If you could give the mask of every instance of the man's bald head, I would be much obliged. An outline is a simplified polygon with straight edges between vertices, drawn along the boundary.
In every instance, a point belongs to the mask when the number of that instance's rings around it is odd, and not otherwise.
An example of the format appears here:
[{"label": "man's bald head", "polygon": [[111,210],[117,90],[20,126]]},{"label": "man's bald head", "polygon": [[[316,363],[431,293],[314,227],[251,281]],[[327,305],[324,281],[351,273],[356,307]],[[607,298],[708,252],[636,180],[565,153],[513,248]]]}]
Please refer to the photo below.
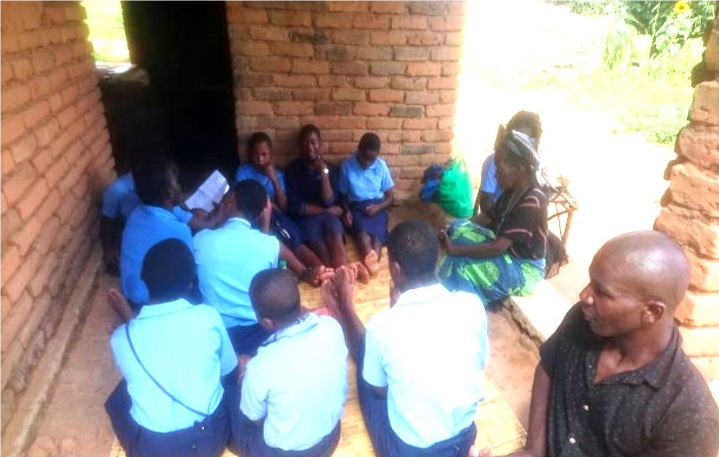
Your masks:
[{"label": "man's bald head", "polygon": [[638,231],[619,236],[607,242],[596,254],[594,262],[602,261],[614,266],[635,288],[637,293],[645,299],[655,300],[664,303],[672,313],[683,298],[689,284],[690,276],[690,264],[681,246],[674,240],[666,234],[656,231]]},{"label": "man's bald head", "polygon": [[272,269],[259,272],[251,281],[249,293],[253,307],[257,315],[258,319],[263,318],[271,319],[280,323],[287,323],[297,318],[301,310],[299,290],[295,278],[289,271],[281,269]]}]

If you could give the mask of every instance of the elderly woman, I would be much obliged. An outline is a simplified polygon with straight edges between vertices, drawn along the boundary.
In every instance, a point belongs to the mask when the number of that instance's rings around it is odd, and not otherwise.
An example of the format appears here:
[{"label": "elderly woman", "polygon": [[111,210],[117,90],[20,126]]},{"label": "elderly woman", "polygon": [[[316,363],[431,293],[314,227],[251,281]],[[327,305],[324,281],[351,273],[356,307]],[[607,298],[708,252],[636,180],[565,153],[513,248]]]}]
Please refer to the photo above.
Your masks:
[{"label": "elderly woman", "polygon": [[538,161],[534,139],[522,133],[513,130],[505,134],[495,154],[497,180],[504,192],[491,211],[489,215],[481,214],[469,220],[459,220],[452,224],[447,231],[440,231],[440,240],[446,253],[439,266],[439,279],[451,290],[463,290],[475,293],[483,300],[485,306],[492,305],[510,295],[530,295],[544,275],[547,236],[547,199],[536,180]]}]

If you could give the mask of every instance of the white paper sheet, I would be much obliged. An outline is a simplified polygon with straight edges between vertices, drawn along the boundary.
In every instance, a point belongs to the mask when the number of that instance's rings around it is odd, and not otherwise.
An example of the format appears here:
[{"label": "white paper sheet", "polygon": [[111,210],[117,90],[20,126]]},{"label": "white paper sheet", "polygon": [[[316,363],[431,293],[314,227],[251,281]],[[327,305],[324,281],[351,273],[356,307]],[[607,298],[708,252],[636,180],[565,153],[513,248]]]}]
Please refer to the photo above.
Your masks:
[{"label": "white paper sheet", "polygon": [[196,191],[184,203],[190,210],[199,208],[208,212],[213,210],[215,204],[219,204],[223,196],[229,189],[229,185],[224,177],[219,171],[215,170]]}]

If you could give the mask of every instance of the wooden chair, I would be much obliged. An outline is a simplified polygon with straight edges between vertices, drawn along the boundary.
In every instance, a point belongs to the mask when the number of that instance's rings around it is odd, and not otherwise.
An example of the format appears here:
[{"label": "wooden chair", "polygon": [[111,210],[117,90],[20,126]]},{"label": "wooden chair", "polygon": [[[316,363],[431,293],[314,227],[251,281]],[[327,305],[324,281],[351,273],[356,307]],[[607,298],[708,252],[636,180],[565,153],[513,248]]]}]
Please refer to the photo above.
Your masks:
[{"label": "wooden chair", "polygon": [[[566,248],[567,243],[574,213],[578,208],[578,204],[576,200],[568,190],[569,180],[555,170],[548,167],[544,167],[539,174],[538,178],[540,185],[548,200],[548,222],[555,220],[558,233],[564,247]],[[481,188],[477,193],[474,204],[475,213],[479,212],[479,203],[481,196]]]},{"label": "wooden chair", "polygon": [[544,167],[541,171],[541,180],[540,184],[548,200],[548,222],[555,220],[557,225],[558,233],[562,241],[562,245],[566,248],[573,218],[574,213],[578,208],[578,203],[568,188],[569,180],[556,171],[548,167]]}]

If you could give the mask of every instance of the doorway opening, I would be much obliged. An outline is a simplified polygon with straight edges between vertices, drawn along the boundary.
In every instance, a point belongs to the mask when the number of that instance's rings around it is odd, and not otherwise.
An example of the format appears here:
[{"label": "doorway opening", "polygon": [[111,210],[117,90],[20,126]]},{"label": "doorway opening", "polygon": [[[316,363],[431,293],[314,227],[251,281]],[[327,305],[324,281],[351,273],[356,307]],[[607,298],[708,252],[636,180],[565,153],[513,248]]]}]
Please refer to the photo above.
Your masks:
[{"label": "doorway opening", "polygon": [[[112,33],[114,50],[121,48],[121,40],[125,35],[130,65],[122,71],[104,71],[98,63],[98,71],[102,73],[101,87],[118,174],[126,171],[133,150],[142,154],[169,153],[179,164],[182,187],[187,190],[195,189],[213,170],[218,169],[227,177],[231,177],[238,164],[232,70],[225,2],[147,2],[123,1],[117,3],[121,11],[122,24],[118,24],[118,15],[106,16],[112,19],[107,27]],[[89,27],[92,20],[93,5],[86,6]],[[107,52],[96,52],[96,60],[102,59]]]}]

